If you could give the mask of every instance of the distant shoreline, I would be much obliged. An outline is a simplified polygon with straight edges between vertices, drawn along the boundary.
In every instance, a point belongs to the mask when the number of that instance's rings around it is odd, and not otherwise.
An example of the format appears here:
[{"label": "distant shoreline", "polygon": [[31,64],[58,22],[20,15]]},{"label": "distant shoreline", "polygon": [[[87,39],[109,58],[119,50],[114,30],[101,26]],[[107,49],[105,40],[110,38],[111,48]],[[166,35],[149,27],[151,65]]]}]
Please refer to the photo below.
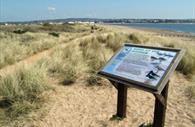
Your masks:
[{"label": "distant shoreline", "polygon": [[[174,30],[166,30],[158,28],[151,28],[145,27],[127,26],[129,23],[127,25],[119,24],[115,24],[117,23],[112,24],[108,23],[110,24],[105,24],[103,25],[107,25],[115,27],[117,26],[118,27],[122,27],[135,29],[140,30],[151,32],[153,32],[161,36],[165,36],[180,37],[193,37],[193,38],[195,37],[195,33],[185,32],[181,32]],[[144,24],[142,23],[136,23],[139,24]],[[168,23],[161,23],[163,24],[167,24]],[[174,23],[170,23],[168,24],[173,24]]]}]

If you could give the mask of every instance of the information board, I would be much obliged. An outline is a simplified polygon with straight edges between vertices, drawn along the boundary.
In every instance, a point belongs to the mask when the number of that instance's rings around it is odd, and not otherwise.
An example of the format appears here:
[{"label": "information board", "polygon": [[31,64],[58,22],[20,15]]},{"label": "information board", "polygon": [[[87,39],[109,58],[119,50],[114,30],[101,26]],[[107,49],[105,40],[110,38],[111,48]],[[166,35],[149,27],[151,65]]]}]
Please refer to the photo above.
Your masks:
[{"label": "information board", "polygon": [[99,73],[100,75],[102,74],[113,77],[118,77],[118,79],[122,79],[131,83],[133,81],[136,85],[140,85],[146,87],[157,89],[161,80],[162,80],[170,66],[172,64],[178,53],[178,50],[174,50],[163,48],[159,48],[149,47],[127,44],[125,44],[109,61],[106,65],[106,66],[101,69]]}]

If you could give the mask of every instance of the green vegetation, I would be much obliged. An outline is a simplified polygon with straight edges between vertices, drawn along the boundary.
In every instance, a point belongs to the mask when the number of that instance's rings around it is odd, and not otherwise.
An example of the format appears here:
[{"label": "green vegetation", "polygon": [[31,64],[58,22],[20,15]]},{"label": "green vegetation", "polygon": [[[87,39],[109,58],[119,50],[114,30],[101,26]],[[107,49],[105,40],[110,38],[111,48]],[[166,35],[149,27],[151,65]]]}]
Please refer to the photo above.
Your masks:
[{"label": "green vegetation", "polygon": [[144,124],[146,123],[143,124],[138,127],[153,127],[153,124],[151,123]]},{"label": "green vegetation", "polygon": [[27,32],[27,31],[19,29],[17,30],[12,31],[17,34],[23,34]]},{"label": "green vegetation", "polygon": [[131,34],[128,36],[129,40],[130,40],[135,43],[137,44],[138,42],[138,44],[141,43],[140,39],[135,35],[137,34]]},{"label": "green vegetation", "polygon": [[52,24],[47,23],[43,24],[42,26],[40,26],[39,30],[48,31],[64,32],[77,33],[84,32],[88,32],[92,29],[91,28],[89,25],[75,24],[65,24],[67,23],[63,24]]},{"label": "green vegetation", "polygon": [[59,37],[60,34],[55,32],[50,32],[49,35],[51,35],[55,37]]},{"label": "green vegetation", "polygon": [[[24,26],[23,25],[19,26],[2,26],[2,28],[0,31],[0,46],[0,68],[4,67],[4,66],[12,64],[25,58],[31,55],[50,48],[56,45],[61,43],[66,42],[80,36],[80,34],[78,33],[84,34],[88,34],[90,30],[90,26],[86,25],[70,25],[66,24],[62,25],[58,25],[44,24],[44,25]],[[52,31],[57,31],[55,32],[50,32]],[[62,37],[58,36],[61,35]]]},{"label": "green vegetation", "polygon": [[52,53],[48,63],[49,63],[48,69],[50,74],[59,78],[60,78],[61,82],[63,82],[64,85],[68,85],[74,83],[76,80],[79,73],[84,69],[83,60],[81,54],[78,49],[77,45],[71,44],[67,45],[69,46],[63,47],[59,47],[55,49]]},{"label": "green vegetation", "polygon": [[189,76],[190,77],[195,74],[195,56],[191,56],[187,51],[184,57],[183,57],[180,63],[177,68],[177,70],[184,74],[185,75]]},{"label": "green vegetation", "polygon": [[116,120],[119,121],[123,120],[125,118],[118,117],[117,115],[113,115],[110,119],[112,121]]},{"label": "green vegetation", "polygon": [[0,68],[1,68],[7,65],[12,64],[25,58],[30,55],[34,54],[43,50],[50,48],[55,45],[56,45],[59,40],[56,38],[51,37],[43,33],[26,33],[21,35],[17,34],[7,33],[0,32],[0,37],[1,35],[0,42],[0,46]]},{"label": "green vegetation", "polygon": [[37,65],[29,68],[21,69],[12,74],[8,75],[2,76],[0,82],[0,108],[4,110],[0,110],[0,115],[5,119],[10,120],[8,119],[13,120],[20,116],[27,114],[34,109],[36,109],[40,107],[43,100],[42,96],[41,95],[44,91],[48,89],[46,71],[44,67],[44,66]]},{"label": "green vegetation", "polygon": [[87,78],[87,82],[89,86],[93,86],[96,85],[100,86],[104,83],[102,83],[103,79],[101,77],[94,75],[96,74],[92,74]]},{"label": "green vegetation", "polygon": [[176,70],[187,76],[188,78],[192,78],[193,75],[195,75],[195,51],[193,50],[195,47],[195,46],[190,44],[172,43],[165,43],[163,44],[165,47],[176,48],[181,48],[185,49],[185,54],[178,66]]},{"label": "green vegetation", "polygon": [[99,67],[101,67],[105,64],[106,60],[105,55],[105,50],[103,46],[98,41],[95,37],[81,41],[79,45],[82,52],[83,57],[86,61],[89,68],[90,73],[91,72],[95,72],[101,68]]}]

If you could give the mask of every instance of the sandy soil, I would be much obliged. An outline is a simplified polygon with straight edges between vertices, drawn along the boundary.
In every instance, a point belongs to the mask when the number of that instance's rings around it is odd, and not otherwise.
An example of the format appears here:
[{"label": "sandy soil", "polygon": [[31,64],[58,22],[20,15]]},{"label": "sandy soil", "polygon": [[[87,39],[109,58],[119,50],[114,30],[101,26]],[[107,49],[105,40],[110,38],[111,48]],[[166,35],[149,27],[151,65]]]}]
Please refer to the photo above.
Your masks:
[{"label": "sandy soil", "polygon": [[[45,105],[49,106],[48,114],[47,112],[46,117],[38,121],[34,122],[34,126],[45,127],[139,127],[142,123],[147,122],[152,122],[153,117],[154,105],[154,97],[152,94],[138,90],[133,88],[129,88],[128,90],[127,113],[127,117],[123,121],[111,120],[110,119],[116,112],[117,91],[113,86],[109,84],[105,84],[104,86],[95,86],[91,87],[87,86],[85,82],[81,79],[79,79],[78,82],[70,86],[66,86],[60,85],[56,83],[54,85],[56,89],[55,92],[50,93],[51,100]],[[168,103],[165,127],[192,127],[195,125],[192,121],[195,113],[195,105],[188,98],[185,91],[189,84],[180,74],[175,74],[172,79],[170,83]]]}]

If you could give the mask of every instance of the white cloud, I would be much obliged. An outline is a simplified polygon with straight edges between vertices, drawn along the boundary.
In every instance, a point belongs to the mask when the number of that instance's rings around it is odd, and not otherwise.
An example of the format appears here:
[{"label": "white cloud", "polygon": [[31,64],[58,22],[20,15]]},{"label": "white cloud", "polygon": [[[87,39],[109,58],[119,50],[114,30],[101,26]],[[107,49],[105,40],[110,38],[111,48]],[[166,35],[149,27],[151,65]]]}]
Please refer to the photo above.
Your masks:
[{"label": "white cloud", "polygon": [[55,7],[48,7],[48,11],[54,12],[56,9]]}]

